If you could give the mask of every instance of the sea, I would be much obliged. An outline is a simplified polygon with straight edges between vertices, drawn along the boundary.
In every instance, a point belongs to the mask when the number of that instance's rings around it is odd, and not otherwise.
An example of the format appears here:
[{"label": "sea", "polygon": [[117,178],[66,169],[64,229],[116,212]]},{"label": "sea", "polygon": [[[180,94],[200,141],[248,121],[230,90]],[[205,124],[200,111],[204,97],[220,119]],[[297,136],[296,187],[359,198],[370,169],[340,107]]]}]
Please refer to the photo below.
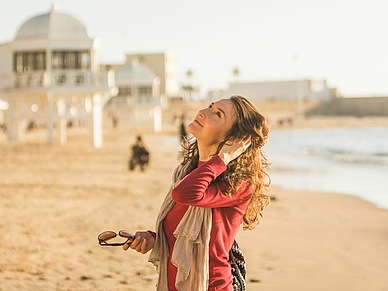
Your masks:
[{"label": "sea", "polygon": [[272,185],[288,189],[332,192],[356,196],[371,203],[380,208],[388,209],[388,127],[379,127],[348,127],[317,129],[273,130],[263,151],[271,164],[269,171],[272,181]]},{"label": "sea", "polygon": [[[272,130],[267,143],[263,148],[263,152],[271,164],[268,171],[272,181],[272,185],[286,189],[329,192],[356,196],[371,203],[380,208],[388,209],[388,127],[373,126],[375,127],[343,127],[320,129],[302,129]],[[179,145],[179,137],[171,139],[165,139],[165,143]]]}]

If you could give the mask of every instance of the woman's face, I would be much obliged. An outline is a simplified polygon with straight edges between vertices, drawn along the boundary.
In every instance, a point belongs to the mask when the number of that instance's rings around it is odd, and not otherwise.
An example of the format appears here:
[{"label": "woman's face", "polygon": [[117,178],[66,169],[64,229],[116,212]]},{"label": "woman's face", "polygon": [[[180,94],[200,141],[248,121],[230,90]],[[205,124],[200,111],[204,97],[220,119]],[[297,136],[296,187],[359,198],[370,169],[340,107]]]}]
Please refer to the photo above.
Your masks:
[{"label": "woman's face", "polygon": [[225,139],[226,135],[229,131],[236,120],[236,112],[233,103],[230,99],[222,99],[218,101],[213,103],[207,108],[200,110],[197,114],[193,122],[188,125],[188,130],[192,135],[196,137],[197,141],[201,144],[208,146],[216,146]]}]

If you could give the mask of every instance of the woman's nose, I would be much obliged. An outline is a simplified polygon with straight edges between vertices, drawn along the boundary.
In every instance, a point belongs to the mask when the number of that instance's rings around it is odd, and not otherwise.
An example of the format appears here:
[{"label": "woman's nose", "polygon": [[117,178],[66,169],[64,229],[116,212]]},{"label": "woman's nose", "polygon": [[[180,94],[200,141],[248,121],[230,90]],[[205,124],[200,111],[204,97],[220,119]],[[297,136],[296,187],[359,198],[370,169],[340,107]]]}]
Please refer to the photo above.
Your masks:
[{"label": "woman's nose", "polygon": [[204,117],[205,119],[205,115],[203,111],[205,110],[201,110],[198,112],[198,116],[203,119]]}]

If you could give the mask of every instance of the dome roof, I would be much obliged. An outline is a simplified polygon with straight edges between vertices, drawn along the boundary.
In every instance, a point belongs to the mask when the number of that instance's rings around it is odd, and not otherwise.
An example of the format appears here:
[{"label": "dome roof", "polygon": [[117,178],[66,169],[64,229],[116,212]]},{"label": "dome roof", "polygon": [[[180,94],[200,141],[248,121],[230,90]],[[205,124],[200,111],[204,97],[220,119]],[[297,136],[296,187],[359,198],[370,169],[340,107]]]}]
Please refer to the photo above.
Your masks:
[{"label": "dome roof", "polygon": [[87,30],[81,22],[75,18],[69,15],[57,12],[54,6],[50,12],[45,14],[39,15],[28,20],[20,27],[17,33],[16,39],[23,39],[48,38],[53,39],[90,39],[88,35]]},{"label": "dome roof", "polygon": [[152,85],[156,76],[151,69],[146,66],[141,64],[135,59],[132,63],[123,67],[117,71],[115,79],[116,81],[116,85],[132,85],[130,84],[137,85]]}]

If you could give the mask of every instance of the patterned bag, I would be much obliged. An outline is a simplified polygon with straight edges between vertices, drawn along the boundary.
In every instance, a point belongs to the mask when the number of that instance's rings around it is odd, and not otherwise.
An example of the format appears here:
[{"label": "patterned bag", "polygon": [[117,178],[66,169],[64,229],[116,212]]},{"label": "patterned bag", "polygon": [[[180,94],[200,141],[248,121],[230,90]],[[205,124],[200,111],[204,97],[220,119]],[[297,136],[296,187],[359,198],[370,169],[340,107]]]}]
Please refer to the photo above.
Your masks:
[{"label": "patterned bag", "polygon": [[235,239],[232,246],[232,247],[229,252],[229,259],[228,261],[231,266],[232,273],[233,279],[233,291],[245,291],[246,289],[245,274],[246,276],[246,265],[245,261],[244,256]]}]

